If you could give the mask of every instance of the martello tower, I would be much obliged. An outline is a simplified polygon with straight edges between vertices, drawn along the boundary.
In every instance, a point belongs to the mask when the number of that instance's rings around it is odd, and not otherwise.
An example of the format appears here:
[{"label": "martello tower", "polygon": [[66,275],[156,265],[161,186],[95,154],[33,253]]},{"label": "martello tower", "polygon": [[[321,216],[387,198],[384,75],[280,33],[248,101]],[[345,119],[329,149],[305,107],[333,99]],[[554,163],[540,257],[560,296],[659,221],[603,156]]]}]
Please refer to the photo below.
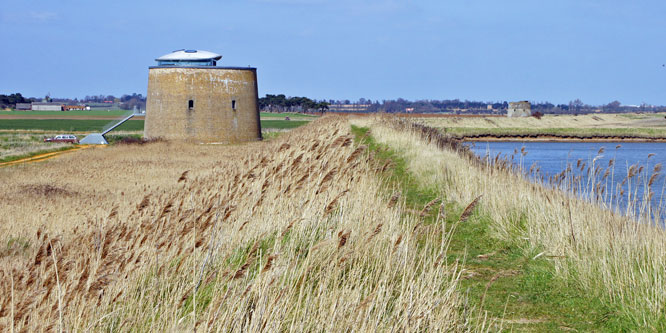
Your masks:
[{"label": "martello tower", "polygon": [[196,142],[205,142],[236,143],[261,139],[256,68],[246,67],[221,67],[216,65],[222,56],[211,52],[196,50],[178,50],[156,59],[158,65],[149,67],[149,77],[144,136],[148,138],[163,138],[169,140],[176,140]]}]

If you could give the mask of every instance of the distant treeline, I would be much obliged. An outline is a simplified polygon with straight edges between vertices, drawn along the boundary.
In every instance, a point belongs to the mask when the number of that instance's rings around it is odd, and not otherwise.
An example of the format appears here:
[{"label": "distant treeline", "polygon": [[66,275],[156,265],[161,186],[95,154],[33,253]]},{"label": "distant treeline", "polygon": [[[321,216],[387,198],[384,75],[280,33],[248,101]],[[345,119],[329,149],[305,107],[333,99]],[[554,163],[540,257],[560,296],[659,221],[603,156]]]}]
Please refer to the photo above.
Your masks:
[{"label": "distant treeline", "polygon": [[15,108],[16,103],[31,103],[33,100],[24,97],[19,93],[15,93],[8,95],[0,94],[0,108]]},{"label": "distant treeline", "polygon": [[81,103],[102,103],[110,101],[117,103],[120,109],[130,110],[135,107],[141,110],[145,110],[146,102],[146,98],[142,94],[132,93],[131,95],[125,94],[120,97],[116,97],[112,95],[85,96],[85,98],[76,102]]},{"label": "distant treeline", "polygon": [[23,97],[20,92],[9,95],[0,94],[0,108],[15,108],[17,103],[22,103],[41,102],[39,101],[58,103],[69,105],[82,105],[94,103],[114,103],[121,109],[132,110],[135,106],[139,109],[145,109],[146,99],[142,94],[125,94],[120,97],[116,97],[112,95],[107,95],[87,96],[83,99],[73,98],[75,99],[65,98],[51,98],[48,94],[43,98],[37,98],[33,97],[27,98]]},{"label": "distant treeline", "polygon": [[[423,100],[411,101],[400,98],[393,100],[374,101],[362,98],[357,101],[341,100],[329,100],[329,110],[339,112],[350,110],[365,112],[407,113],[442,113],[465,114],[505,114],[509,106],[509,101],[495,102],[486,102],[452,99],[454,100]],[[583,103],[579,98],[566,104],[560,104],[556,105],[549,102],[531,102],[533,113],[550,114],[582,114],[598,112],[611,113],[638,112],[666,112],[666,107],[644,104],[637,106],[622,105],[618,100],[602,105],[591,105]]]},{"label": "distant treeline", "polygon": [[325,101],[318,101],[310,99],[306,97],[286,97],[284,94],[274,95],[267,94],[266,96],[258,99],[259,106],[260,110],[267,112],[325,112],[329,107],[329,103]]}]

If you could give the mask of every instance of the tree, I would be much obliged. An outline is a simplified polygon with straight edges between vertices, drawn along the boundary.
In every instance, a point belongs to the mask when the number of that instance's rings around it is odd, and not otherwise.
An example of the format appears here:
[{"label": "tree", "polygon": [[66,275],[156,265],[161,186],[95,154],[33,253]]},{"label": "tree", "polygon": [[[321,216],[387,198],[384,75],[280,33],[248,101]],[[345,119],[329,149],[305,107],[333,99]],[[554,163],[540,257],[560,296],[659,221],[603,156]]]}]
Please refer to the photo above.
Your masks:
[{"label": "tree", "polygon": [[6,95],[0,94],[0,107],[6,107],[15,108],[16,104],[19,103],[29,103],[32,101],[29,99],[27,99],[23,97],[20,93],[13,93],[15,94]]},{"label": "tree", "polygon": [[328,102],[322,101],[316,104],[317,111],[318,109],[322,114],[328,111],[329,107],[330,104]]},{"label": "tree", "polygon": [[329,103],[325,101],[317,102],[306,97],[291,97],[287,98],[284,94],[276,95],[272,95],[268,94],[264,97],[258,99],[260,109],[264,111],[276,112],[310,112],[319,110],[325,104],[326,105],[325,109],[328,109]]},{"label": "tree", "polygon": [[585,105],[584,104],[580,99],[576,99],[574,100],[569,102],[569,105],[571,109],[575,109],[578,110]]},{"label": "tree", "polygon": [[620,102],[616,100],[615,101],[608,103],[605,107],[610,110],[618,110],[621,106],[621,102]]}]

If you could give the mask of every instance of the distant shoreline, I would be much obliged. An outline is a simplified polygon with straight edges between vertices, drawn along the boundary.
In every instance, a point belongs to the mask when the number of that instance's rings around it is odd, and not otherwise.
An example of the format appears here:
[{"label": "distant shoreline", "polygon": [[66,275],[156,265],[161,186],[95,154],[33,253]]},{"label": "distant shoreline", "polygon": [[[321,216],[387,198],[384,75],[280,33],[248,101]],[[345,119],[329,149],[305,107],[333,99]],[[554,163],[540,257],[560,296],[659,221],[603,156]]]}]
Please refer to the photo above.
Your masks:
[{"label": "distant shoreline", "polygon": [[472,135],[468,136],[464,135],[460,136],[454,136],[460,140],[474,142],[485,141],[502,142],[500,141],[511,142],[666,142],[666,137],[657,137],[653,138],[633,136],[611,135],[603,135],[577,136],[561,135],[563,136],[549,134],[545,135],[532,134],[528,135],[510,135]]}]

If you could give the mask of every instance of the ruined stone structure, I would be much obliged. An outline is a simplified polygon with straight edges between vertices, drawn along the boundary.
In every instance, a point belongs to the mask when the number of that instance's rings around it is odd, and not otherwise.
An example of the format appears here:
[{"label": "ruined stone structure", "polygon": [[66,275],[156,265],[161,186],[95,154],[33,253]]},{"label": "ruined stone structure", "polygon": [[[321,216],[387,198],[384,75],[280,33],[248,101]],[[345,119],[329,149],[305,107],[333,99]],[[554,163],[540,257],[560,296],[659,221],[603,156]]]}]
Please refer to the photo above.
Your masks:
[{"label": "ruined stone structure", "polygon": [[527,117],[531,116],[531,105],[529,101],[521,101],[517,102],[510,102],[509,105],[507,112],[507,116],[510,117]]},{"label": "ruined stone structure", "polygon": [[189,50],[180,50],[156,59],[158,66],[149,67],[149,76],[144,137],[207,143],[234,143],[261,140],[261,133],[258,104],[258,96],[256,68],[246,67],[218,67],[217,62],[222,56],[207,51]]}]

